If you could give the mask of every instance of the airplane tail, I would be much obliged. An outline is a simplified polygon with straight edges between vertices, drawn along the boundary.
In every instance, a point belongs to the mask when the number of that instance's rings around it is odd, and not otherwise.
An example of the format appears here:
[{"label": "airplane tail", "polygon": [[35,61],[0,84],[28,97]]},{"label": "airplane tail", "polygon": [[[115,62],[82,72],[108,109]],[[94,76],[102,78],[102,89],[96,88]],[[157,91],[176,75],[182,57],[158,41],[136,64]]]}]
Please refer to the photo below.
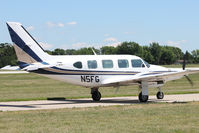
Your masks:
[{"label": "airplane tail", "polygon": [[45,62],[50,55],[49,56],[34,38],[33,38],[21,24],[16,22],[7,22],[7,26],[10,34],[11,39],[13,43],[16,54],[19,62],[20,68],[23,68],[29,65],[30,64],[38,62]]}]

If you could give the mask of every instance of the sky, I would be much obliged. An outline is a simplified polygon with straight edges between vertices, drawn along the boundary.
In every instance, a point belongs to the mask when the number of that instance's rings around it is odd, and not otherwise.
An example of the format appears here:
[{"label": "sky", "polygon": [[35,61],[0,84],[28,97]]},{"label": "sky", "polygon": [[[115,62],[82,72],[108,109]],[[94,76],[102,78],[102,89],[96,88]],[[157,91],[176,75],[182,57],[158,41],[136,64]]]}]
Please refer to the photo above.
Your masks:
[{"label": "sky", "polygon": [[6,26],[6,21],[20,22],[29,32],[45,49],[52,50],[56,48],[71,49],[78,49],[84,47],[91,47],[99,48],[103,46],[116,46],[125,41],[133,41],[138,43],[143,46],[148,45],[152,42],[157,42],[161,45],[166,45],[178,47],[185,51],[187,50],[191,52],[192,50],[199,49],[199,0],[1,0],[0,3],[1,6],[0,11],[0,43],[12,43]]}]

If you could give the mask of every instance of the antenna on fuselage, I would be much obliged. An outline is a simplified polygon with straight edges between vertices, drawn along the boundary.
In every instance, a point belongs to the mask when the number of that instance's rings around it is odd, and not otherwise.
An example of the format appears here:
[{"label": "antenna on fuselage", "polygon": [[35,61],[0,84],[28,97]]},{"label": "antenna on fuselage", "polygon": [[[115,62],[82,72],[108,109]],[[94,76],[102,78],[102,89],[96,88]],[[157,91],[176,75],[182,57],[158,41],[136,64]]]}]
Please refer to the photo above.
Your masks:
[{"label": "antenna on fuselage", "polygon": [[91,48],[94,55],[97,55],[93,48]]}]

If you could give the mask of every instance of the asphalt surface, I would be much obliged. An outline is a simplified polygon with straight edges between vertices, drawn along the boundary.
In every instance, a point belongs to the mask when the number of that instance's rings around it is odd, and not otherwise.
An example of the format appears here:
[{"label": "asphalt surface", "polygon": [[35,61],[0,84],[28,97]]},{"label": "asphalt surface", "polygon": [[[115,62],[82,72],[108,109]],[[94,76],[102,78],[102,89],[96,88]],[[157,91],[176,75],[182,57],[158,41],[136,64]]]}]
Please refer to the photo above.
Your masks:
[{"label": "asphalt surface", "polygon": [[[47,100],[31,101],[27,101],[9,102],[0,102],[0,111],[14,111],[31,110],[35,110],[52,109],[71,108],[89,107],[104,106],[122,105],[141,104],[138,100],[138,98],[137,96],[134,96],[130,97],[120,97],[106,98],[102,98],[101,101],[97,102],[92,101],[92,99],[74,99],[66,100],[68,99],[62,100]],[[192,101],[199,101],[199,94],[183,94],[181,95],[165,95],[164,99],[160,100],[157,99],[156,96],[150,96],[148,102],[149,103],[163,102],[174,103],[184,103]]]}]

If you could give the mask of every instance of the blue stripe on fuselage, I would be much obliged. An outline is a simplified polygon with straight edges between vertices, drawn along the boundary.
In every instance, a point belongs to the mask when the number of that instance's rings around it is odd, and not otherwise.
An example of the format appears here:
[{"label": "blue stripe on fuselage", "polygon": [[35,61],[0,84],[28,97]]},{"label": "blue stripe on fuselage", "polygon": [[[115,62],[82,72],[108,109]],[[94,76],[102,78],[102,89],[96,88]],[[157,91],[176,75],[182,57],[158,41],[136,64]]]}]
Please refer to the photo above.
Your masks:
[{"label": "blue stripe on fuselage", "polygon": [[136,72],[131,72],[119,71],[121,72],[115,71],[102,71],[104,72],[100,71],[82,71],[72,70],[68,70],[57,72],[58,71],[53,71],[53,69],[51,70],[42,69],[38,69],[38,70],[31,71],[33,72],[41,74],[45,74],[58,75],[135,75],[139,72],[134,73]]}]

